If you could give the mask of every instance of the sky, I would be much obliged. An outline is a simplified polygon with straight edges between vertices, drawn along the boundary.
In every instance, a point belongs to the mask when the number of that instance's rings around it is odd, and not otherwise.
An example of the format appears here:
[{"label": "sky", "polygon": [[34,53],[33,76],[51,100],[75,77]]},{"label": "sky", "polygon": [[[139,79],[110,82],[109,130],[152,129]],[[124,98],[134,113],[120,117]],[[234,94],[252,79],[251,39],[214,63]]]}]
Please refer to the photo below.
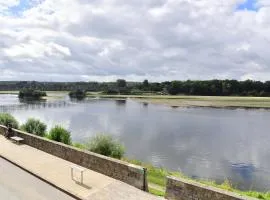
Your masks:
[{"label": "sky", "polygon": [[241,80],[251,79],[265,81],[270,79],[270,58],[269,54],[270,38],[270,0],[112,0],[0,0],[0,80],[73,81],[111,81],[121,78],[131,81],[140,81],[147,79],[151,81],[182,80],[234,79]]}]

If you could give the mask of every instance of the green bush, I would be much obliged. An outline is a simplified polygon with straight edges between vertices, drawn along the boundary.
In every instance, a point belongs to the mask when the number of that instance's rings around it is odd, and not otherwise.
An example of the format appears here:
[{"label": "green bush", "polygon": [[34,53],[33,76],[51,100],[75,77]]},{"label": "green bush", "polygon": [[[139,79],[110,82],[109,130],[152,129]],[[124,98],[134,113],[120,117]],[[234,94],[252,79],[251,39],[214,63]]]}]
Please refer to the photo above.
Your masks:
[{"label": "green bush", "polygon": [[112,135],[99,134],[90,139],[90,141],[86,144],[86,148],[90,151],[107,156],[115,158],[120,159],[123,157],[124,153],[124,146],[122,145],[111,136]]},{"label": "green bush", "polygon": [[82,99],[86,97],[86,91],[85,91],[78,89],[70,92],[69,93],[70,98],[73,98]]},{"label": "green bush", "polygon": [[49,139],[59,142],[70,145],[71,143],[71,139],[70,132],[60,126],[56,126],[50,130],[48,137]]},{"label": "green bush", "polygon": [[0,124],[5,126],[9,126],[7,125],[10,124],[12,128],[18,129],[19,125],[18,121],[11,115],[8,113],[0,113]]},{"label": "green bush", "polygon": [[46,92],[32,89],[23,89],[19,91],[19,93],[18,97],[21,99],[30,99],[37,100],[41,98],[42,97],[47,96]]},{"label": "green bush", "polygon": [[21,126],[21,130],[40,136],[45,136],[46,132],[46,128],[47,128],[46,124],[42,123],[40,120],[32,118],[28,119],[26,123]]},{"label": "green bush", "polygon": [[144,93],[142,91],[137,89],[134,89],[130,91],[130,95],[141,95]]}]

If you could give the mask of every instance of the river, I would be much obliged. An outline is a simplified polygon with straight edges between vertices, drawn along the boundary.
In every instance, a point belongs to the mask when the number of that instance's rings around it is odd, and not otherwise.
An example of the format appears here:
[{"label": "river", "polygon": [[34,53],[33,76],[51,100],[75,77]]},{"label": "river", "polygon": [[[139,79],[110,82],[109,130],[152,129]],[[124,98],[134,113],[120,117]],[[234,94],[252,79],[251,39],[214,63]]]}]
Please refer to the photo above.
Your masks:
[{"label": "river", "polygon": [[250,110],[240,109],[189,108],[174,108],[167,106],[142,103],[130,100],[88,99],[79,102],[71,101],[67,98],[46,102],[30,103],[20,103],[16,95],[1,94],[0,99],[0,112],[7,112],[12,114],[21,124],[31,117],[37,118],[46,123],[49,129],[58,123],[71,131],[73,141],[84,142],[97,133],[108,133],[119,139],[126,146],[126,157],[136,159],[172,170],[179,171],[193,178],[214,180],[219,183],[227,179],[240,189],[252,189],[262,191],[269,191],[270,185],[270,110],[254,109]]}]

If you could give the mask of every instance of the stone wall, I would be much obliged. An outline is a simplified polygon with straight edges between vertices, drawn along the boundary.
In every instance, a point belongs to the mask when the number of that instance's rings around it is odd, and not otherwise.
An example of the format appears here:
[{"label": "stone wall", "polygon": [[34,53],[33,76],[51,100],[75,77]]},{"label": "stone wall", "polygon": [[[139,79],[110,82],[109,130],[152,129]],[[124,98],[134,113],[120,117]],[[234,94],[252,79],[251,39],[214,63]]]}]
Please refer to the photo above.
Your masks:
[{"label": "stone wall", "polygon": [[208,186],[203,185],[196,182],[188,181],[188,180],[171,177],[167,177],[166,198],[170,200],[255,200],[254,198],[250,198],[241,196],[237,194],[216,188]]},{"label": "stone wall", "polygon": [[[134,165],[115,159],[107,157],[87,151],[81,150],[67,145],[30,134],[17,130],[13,129],[14,135],[18,136],[24,139],[24,144],[28,145],[35,148],[76,164],[119,180],[134,186],[139,189],[147,191],[148,190],[147,177],[146,179],[147,173],[146,169],[139,166]],[[4,134],[6,127],[0,125],[0,134]]]}]

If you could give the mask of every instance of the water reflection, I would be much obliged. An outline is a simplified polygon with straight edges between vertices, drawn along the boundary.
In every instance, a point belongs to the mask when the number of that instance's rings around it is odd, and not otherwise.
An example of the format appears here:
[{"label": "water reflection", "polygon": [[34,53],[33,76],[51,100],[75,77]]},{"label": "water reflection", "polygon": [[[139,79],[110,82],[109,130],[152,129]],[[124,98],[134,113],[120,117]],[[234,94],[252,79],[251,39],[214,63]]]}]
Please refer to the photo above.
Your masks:
[{"label": "water reflection", "polygon": [[116,105],[119,106],[125,106],[126,104],[126,99],[118,99],[116,100],[115,101]]},{"label": "water reflection", "polygon": [[143,106],[146,107],[147,107],[149,103],[147,102],[143,102]]},{"label": "water reflection", "polygon": [[25,101],[23,104],[15,105],[17,104],[11,105],[0,105],[0,112],[9,112],[19,110],[33,110],[33,109],[37,110],[47,108],[61,108],[70,106],[75,105],[70,103],[69,103],[65,101],[56,101],[52,102],[40,101],[36,101],[32,102],[28,101],[27,104]]},{"label": "water reflection", "polygon": [[236,175],[240,175],[240,177],[244,179],[246,181],[250,181],[252,178],[253,172],[255,172],[255,166],[254,168],[253,164],[237,163],[235,163],[231,165],[232,172]]},{"label": "water reflection", "polygon": [[0,101],[0,111],[11,112],[22,124],[28,117],[35,117],[47,123],[49,128],[56,124],[60,124],[71,130],[73,140],[82,142],[97,133],[109,133],[120,139],[127,146],[127,157],[138,159],[174,170],[181,171],[188,176],[205,179],[212,179],[222,183],[227,178],[240,188],[249,189],[258,189],[264,191],[270,189],[270,138],[269,131],[270,111],[238,109],[234,110],[197,108],[180,108],[174,109],[164,106],[140,103],[130,100],[86,99],[79,101],[62,100],[43,102],[31,104],[17,102],[16,97],[1,96]]}]

